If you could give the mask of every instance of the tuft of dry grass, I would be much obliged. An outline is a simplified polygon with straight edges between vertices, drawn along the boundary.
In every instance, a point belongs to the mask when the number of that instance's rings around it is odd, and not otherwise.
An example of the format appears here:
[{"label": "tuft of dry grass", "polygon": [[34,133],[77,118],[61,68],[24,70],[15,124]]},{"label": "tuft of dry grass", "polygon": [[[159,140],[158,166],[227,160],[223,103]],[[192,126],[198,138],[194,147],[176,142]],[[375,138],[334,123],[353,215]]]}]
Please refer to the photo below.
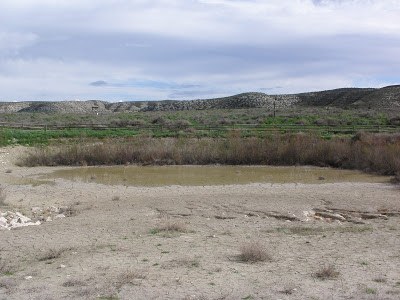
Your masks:
[{"label": "tuft of dry grass", "polygon": [[83,281],[74,279],[70,279],[66,281],[61,285],[64,287],[70,287],[79,286],[83,286],[88,285]]},{"label": "tuft of dry grass", "polygon": [[261,261],[271,260],[272,259],[266,248],[260,243],[260,242],[252,240],[254,241],[247,242],[241,245],[239,258],[241,261],[253,263]]},{"label": "tuft of dry grass", "polygon": [[11,274],[13,273],[12,269],[10,265],[2,261],[0,261],[0,275],[6,275]]},{"label": "tuft of dry grass", "polygon": [[0,186],[0,206],[2,206],[6,205],[5,202],[7,195],[4,187]]},{"label": "tuft of dry grass", "polygon": [[51,249],[49,250],[40,256],[38,258],[39,261],[44,261],[59,258],[64,251],[66,251],[66,249]]},{"label": "tuft of dry grass", "polygon": [[338,277],[340,273],[337,271],[334,265],[326,265],[328,266],[323,266],[316,272],[314,274],[315,277],[322,280],[334,279]]},{"label": "tuft of dry grass", "polygon": [[0,280],[0,288],[11,289],[17,286],[17,282],[11,279],[7,279],[9,278]]},{"label": "tuft of dry grass", "polygon": [[174,265],[179,266],[183,266],[189,268],[199,267],[200,265],[200,261],[198,259],[186,258],[180,258],[182,259],[174,260],[173,263]]},{"label": "tuft of dry grass", "polygon": [[119,201],[120,200],[120,196],[116,195],[115,194],[112,198],[112,201]]},{"label": "tuft of dry grass", "polygon": [[135,271],[127,270],[118,276],[116,282],[114,283],[115,285],[118,289],[122,287],[123,285],[127,284],[131,284],[136,285],[140,284],[141,280],[143,280],[147,278],[147,274],[145,272],[141,271]]},{"label": "tuft of dry grass", "polygon": [[184,221],[183,221],[179,219],[172,219],[168,217],[163,217],[159,225],[157,226],[155,230],[161,232],[159,231],[172,232],[180,232],[184,233],[188,231],[187,227]]},{"label": "tuft of dry grass", "polygon": [[285,286],[283,290],[282,290],[279,292],[287,295],[292,295],[297,289],[296,287],[289,285],[291,286]]}]

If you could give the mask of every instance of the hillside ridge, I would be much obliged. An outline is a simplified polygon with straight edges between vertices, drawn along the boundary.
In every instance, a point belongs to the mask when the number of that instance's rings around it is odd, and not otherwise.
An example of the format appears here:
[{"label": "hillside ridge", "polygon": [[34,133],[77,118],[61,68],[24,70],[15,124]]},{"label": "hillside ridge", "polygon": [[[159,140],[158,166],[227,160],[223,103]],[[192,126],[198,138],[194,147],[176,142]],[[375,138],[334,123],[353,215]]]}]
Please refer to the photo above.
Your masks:
[{"label": "hillside ridge", "polygon": [[272,109],[274,105],[278,108],[286,108],[297,105],[304,106],[320,106],[348,108],[375,108],[400,109],[400,85],[394,85],[381,88],[342,88],[331,90],[295,94],[275,95],[268,95],[263,93],[255,92],[244,93],[232,96],[218,98],[199,100],[176,100],[146,101],[110,102],[98,100],[78,101],[37,101],[15,102],[0,102],[0,113],[21,113],[25,112],[32,113],[36,112],[59,113],[78,113],[101,112],[119,113],[126,112],[151,111],[172,111],[195,110],[224,109],[257,108],[261,108]]}]

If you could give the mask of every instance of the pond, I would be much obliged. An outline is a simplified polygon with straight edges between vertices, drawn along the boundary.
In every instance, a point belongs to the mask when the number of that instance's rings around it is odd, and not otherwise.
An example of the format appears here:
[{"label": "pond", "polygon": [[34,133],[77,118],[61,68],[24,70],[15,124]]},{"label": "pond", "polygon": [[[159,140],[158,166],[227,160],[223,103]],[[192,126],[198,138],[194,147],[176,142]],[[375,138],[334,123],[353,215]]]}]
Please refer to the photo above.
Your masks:
[{"label": "pond", "polygon": [[58,170],[51,173],[41,175],[39,178],[43,180],[55,179],[60,178],[72,181],[86,182],[90,182],[108,185],[144,186],[150,187],[176,185],[187,186],[224,185],[239,184],[262,183],[299,183],[316,184],[346,182],[369,182],[384,183],[389,181],[388,177],[371,175],[363,173],[359,171],[312,167],[308,166],[288,167],[254,166],[113,166],[111,167],[91,167],[69,168]]}]

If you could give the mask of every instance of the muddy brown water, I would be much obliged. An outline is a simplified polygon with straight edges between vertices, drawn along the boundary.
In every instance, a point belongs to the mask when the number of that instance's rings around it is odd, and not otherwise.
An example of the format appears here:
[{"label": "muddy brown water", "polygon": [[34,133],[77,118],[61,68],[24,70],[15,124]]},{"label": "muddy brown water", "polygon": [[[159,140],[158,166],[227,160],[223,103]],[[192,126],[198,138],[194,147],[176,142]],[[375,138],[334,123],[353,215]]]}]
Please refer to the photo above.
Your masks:
[{"label": "muddy brown water", "polygon": [[367,182],[384,183],[389,182],[389,178],[384,176],[379,176],[366,174],[359,171],[312,167],[305,166],[297,167],[244,166],[114,166],[110,167],[92,167],[70,168],[55,171],[47,174],[43,174],[38,177],[39,180],[62,179],[78,182],[90,182],[109,185],[146,186],[150,187],[176,185],[187,186],[224,185],[239,184],[262,183],[299,183],[316,184],[346,182]]}]

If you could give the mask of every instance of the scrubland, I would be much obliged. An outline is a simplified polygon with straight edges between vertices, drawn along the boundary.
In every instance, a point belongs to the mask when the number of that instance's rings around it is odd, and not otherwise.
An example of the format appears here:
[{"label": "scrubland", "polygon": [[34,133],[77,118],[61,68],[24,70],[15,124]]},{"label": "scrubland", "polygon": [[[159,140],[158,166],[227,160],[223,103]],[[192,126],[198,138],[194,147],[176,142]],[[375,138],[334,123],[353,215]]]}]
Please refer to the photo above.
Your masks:
[{"label": "scrubland", "polygon": [[[371,182],[365,173],[356,181],[318,179],[318,168],[307,167],[316,179],[312,184],[303,182],[234,184],[200,186],[130,186],[122,179],[117,186],[59,178],[40,182],[42,176],[54,171],[105,165],[123,165],[130,169],[132,165],[211,165],[206,168],[216,168],[220,165],[263,165],[268,173],[268,165],[291,166],[306,165],[361,170],[367,173],[390,175],[394,183],[400,181],[400,133],[369,133],[321,135],[317,132],[272,132],[261,135],[231,129],[223,134],[201,136],[191,133],[181,134],[171,131],[172,136],[140,132],[131,127],[132,133],[118,136],[114,132],[94,131],[92,135],[82,132],[65,136],[41,131],[33,140],[32,131],[24,131],[25,137],[9,131],[3,134],[3,144],[8,146],[0,148],[0,210],[7,218],[7,211],[22,213],[42,225],[0,231],[0,299],[202,299],[398,299],[400,294],[400,229],[398,219],[400,215],[399,185],[389,184],[388,176],[377,182]],[[380,122],[394,119],[375,116]],[[163,120],[168,120],[166,113],[159,113]],[[31,184],[27,179],[37,180],[40,184]],[[55,212],[64,212],[63,216],[55,216]],[[36,147],[17,146],[30,144]]]}]

